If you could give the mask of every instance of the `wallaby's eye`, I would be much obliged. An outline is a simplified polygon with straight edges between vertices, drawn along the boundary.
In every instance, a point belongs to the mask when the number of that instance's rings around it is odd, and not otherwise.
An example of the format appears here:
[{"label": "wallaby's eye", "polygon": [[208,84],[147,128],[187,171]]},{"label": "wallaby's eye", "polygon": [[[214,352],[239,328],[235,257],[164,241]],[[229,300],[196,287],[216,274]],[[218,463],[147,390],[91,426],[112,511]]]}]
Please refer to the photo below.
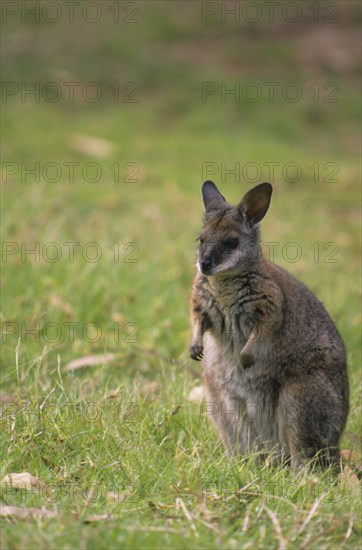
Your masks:
[{"label": "wallaby's eye", "polygon": [[199,241],[201,245],[202,244],[204,243],[204,239],[201,237],[199,237]]},{"label": "wallaby's eye", "polygon": [[238,246],[239,242],[240,241],[236,238],[231,238],[224,241],[224,246],[228,249],[234,249]]}]

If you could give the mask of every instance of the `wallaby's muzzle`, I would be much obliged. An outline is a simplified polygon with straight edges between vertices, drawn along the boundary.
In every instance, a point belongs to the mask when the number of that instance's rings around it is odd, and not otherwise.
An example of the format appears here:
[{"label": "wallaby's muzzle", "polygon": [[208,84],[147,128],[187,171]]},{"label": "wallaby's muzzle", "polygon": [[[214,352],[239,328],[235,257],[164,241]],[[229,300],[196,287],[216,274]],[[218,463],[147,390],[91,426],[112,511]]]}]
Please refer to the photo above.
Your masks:
[{"label": "wallaby's muzzle", "polygon": [[205,258],[200,261],[200,267],[202,274],[206,275],[206,276],[211,274],[213,266],[213,263],[211,258]]}]

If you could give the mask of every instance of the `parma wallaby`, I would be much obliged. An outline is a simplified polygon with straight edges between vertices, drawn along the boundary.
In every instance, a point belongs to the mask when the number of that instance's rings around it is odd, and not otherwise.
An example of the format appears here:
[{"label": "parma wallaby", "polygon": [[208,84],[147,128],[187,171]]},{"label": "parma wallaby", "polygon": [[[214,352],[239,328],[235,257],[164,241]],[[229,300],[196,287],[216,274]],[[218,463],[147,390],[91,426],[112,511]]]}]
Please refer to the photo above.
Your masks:
[{"label": "parma wallaby", "polygon": [[266,214],[271,200],[272,186],[268,183],[262,183],[246,193],[239,205],[234,207],[227,203],[213,182],[207,180],[201,188],[206,211],[204,227],[199,238],[197,273],[192,290],[192,319],[193,331],[190,353],[192,359],[203,360],[207,412],[214,420],[226,447],[233,453],[268,453],[275,459],[290,462],[294,469],[317,456],[324,465],[337,465],[339,461],[339,440],[345,425],[349,407],[349,391],[344,344],[334,324],[322,304],[308,288],[283,269],[262,257],[258,225]]}]

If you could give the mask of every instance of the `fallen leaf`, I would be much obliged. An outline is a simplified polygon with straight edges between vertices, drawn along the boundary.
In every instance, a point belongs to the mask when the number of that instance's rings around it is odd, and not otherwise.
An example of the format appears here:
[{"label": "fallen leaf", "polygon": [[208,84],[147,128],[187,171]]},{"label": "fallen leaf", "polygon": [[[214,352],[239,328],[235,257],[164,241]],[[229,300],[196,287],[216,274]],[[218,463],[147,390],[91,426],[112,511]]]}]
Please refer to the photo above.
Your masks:
[{"label": "fallen leaf", "polygon": [[354,450],[344,449],[346,450],[341,450],[340,453],[343,461],[348,462],[356,462],[359,460],[359,456],[357,452],[353,451]]},{"label": "fallen leaf", "polygon": [[37,519],[50,518],[57,517],[58,514],[54,511],[43,508],[25,508],[14,506],[4,505],[0,505],[0,517],[6,517],[11,518],[13,517],[21,519],[35,518]]},{"label": "fallen leaf", "polygon": [[37,488],[47,492],[48,488],[46,484],[31,474],[27,472],[20,473],[12,473],[8,474],[2,479],[1,484],[3,486],[8,485],[16,489],[22,489],[31,490]]},{"label": "fallen leaf", "polygon": [[160,385],[158,382],[154,381],[147,381],[142,384],[141,389],[143,395],[149,396],[153,397],[156,396],[160,389]]},{"label": "fallen leaf", "polygon": [[17,397],[13,395],[9,394],[2,394],[4,395],[0,395],[0,402],[5,403],[11,403],[17,400]]},{"label": "fallen leaf", "polygon": [[358,461],[360,460],[360,458],[358,453],[354,451],[347,449],[340,451],[342,462],[349,465],[355,470],[359,472],[362,472],[362,463]]},{"label": "fallen leaf", "polygon": [[348,461],[352,459],[357,457],[357,453],[348,449],[345,449],[340,451],[341,456],[344,461]]},{"label": "fallen leaf", "polygon": [[353,490],[359,489],[360,482],[357,476],[353,471],[347,464],[345,467],[344,465],[343,471],[339,474],[338,475],[340,482],[347,486],[349,488]]},{"label": "fallen leaf", "polygon": [[110,362],[116,358],[115,354],[110,353],[108,354],[91,355],[76,359],[70,362],[64,367],[64,371],[68,372],[69,371],[73,371],[83,367],[99,365],[105,363]]},{"label": "fallen leaf", "polygon": [[188,401],[194,402],[198,403],[201,402],[204,396],[204,390],[203,386],[195,386],[190,392],[187,397]]},{"label": "fallen leaf", "polygon": [[119,312],[113,312],[112,315],[112,320],[120,324],[124,324],[127,322],[127,318],[122,314]]},{"label": "fallen leaf", "polygon": [[114,153],[116,148],[114,144],[111,142],[102,138],[95,137],[83,134],[75,134],[71,136],[71,144],[74,149],[89,156],[94,157],[105,158],[110,157]]}]

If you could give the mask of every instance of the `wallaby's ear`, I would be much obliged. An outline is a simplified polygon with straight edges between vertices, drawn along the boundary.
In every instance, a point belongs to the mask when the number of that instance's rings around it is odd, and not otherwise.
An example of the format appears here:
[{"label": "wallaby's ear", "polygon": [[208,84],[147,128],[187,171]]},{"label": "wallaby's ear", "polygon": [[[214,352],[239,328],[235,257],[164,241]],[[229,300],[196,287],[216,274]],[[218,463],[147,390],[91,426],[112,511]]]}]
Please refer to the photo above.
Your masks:
[{"label": "wallaby's ear", "polygon": [[269,207],[272,193],[272,187],[270,183],[262,183],[257,186],[246,193],[238,207],[239,210],[242,215],[246,215],[252,224],[253,225],[261,221],[265,215]]},{"label": "wallaby's ear", "polygon": [[203,200],[206,212],[217,209],[222,208],[226,205],[226,201],[217,188],[215,184],[211,181],[205,181],[202,187],[202,192]]}]

